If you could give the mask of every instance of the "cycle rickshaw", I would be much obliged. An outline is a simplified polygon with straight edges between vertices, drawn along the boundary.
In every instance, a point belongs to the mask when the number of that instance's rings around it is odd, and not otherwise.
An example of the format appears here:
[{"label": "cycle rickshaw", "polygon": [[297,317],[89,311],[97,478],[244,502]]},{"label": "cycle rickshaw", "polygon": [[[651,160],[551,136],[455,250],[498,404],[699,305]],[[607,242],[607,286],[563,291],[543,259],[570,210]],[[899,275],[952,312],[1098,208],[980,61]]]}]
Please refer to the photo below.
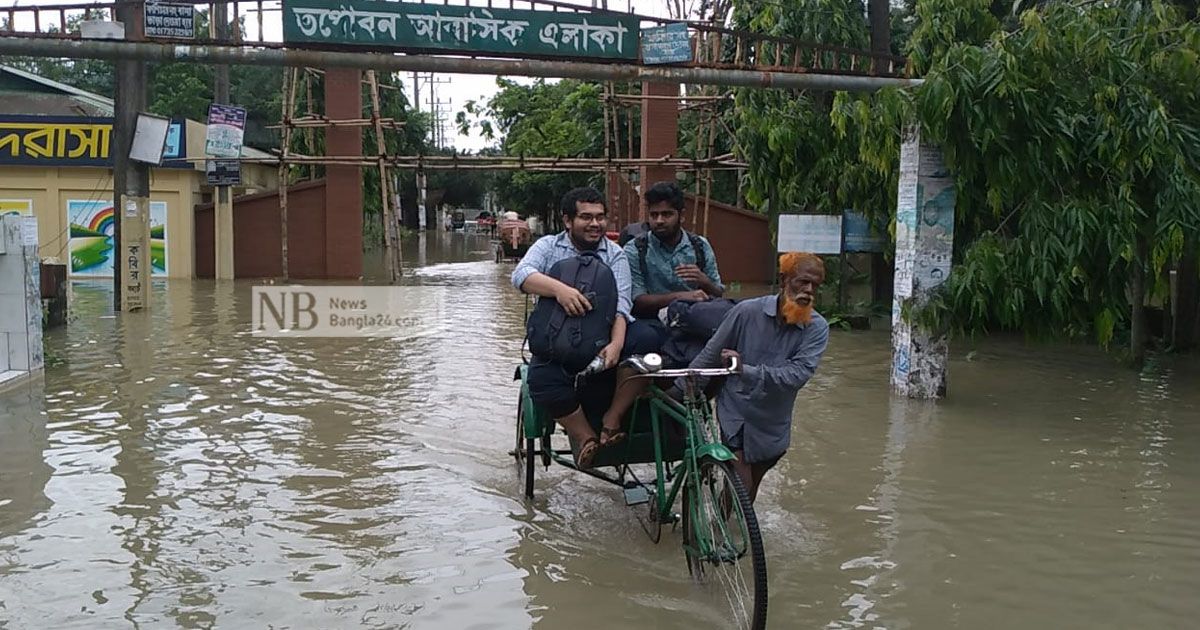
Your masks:
[{"label": "cycle rickshaw", "polygon": [[[522,382],[517,410],[515,459],[523,477],[525,496],[533,499],[535,466],[539,463],[548,468],[552,462],[622,487],[628,506],[647,504],[649,514],[639,519],[653,542],[660,542],[662,525],[682,525],[682,545],[690,575],[702,584],[721,592],[728,604],[728,611],[735,628],[751,630],[765,629],[767,606],[767,573],[761,534],[749,496],[730,462],[736,458],[721,442],[719,428],[704,392],[697,382],[697,378],[729,376],[740,369],[735,360],[725,368],[699,369],[656,369],[662,362],[656,354],[625,361],[639,370],[633,378],[652,379],[645,395],[637,400],[627,419],[627,436],[623,443],[598,451],[589,470],[576,466],[571,448],[555,448],[555,421],[532,403],[526,381],[527,365],[518,366],[513,379]],[[655,478],[648,481],[639,480],[631,465],[654,464]],[[675,400],[663,390],[680,377],[685,384],[682,402]],[[680,514],[674,513],[675,500],[680,498]],[[614,474],[599,470],[614,467]]]}]

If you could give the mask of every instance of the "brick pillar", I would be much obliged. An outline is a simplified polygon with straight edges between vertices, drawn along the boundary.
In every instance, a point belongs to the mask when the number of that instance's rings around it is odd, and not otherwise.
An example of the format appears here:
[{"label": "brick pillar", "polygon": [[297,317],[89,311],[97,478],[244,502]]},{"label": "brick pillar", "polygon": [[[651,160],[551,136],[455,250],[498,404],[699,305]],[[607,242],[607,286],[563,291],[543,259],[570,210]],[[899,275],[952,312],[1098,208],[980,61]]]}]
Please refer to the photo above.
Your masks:
[{"label": "brick pillar", "polygon": [[[326,166],[325,229],[326,278],[358,278],[362,276],[363,249],[362,239],[363,223],[363,200],[361,167],[355,166],[331,166]],[[332,119],[353,119],[362,118],[361,72],[357,70],[330,68],[325,72],[325,103],[327,116]],[[362,127],[328,127],[326,131],[326,156],[362,156]]]},{"label": "brick pillar", "polygon": [[[641,110],[641,158],[659,158],[669,156],[678,157],[678,107],[680,103],[676,100],[655,99],[642,101]],[[639,176],[642,193],[652,184],[659,181],[674,181],[676,177],[676,169],[672,166],[642,166]],[[643,82],[643,96],[666,96],[679,97],[679,84],[671,83]],[[638,205],[638,216],[630,217],[630,222],[644,220],[645,216],[644,202],[639,194]]]}]

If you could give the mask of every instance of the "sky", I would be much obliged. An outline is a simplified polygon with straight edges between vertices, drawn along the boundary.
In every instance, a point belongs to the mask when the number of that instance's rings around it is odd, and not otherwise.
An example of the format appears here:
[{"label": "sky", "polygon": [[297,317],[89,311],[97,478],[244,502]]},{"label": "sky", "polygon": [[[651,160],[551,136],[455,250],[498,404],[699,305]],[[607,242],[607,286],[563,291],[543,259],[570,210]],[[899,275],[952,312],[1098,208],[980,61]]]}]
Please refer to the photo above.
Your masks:
[{"label": "sky", "polygon": [[[497,92],[495,76],[489,75],[435,74],[435,80],[445,82],[434,86],[439,101],[448,101],[444,108],[446,143],[461,151],[477,152],[488,144],[483,138],[460,135],[454,127],[453,122],[456,113],[462,111],[468,100],[485,101]],[[661,17],[668,16],[667,0],[556,0],[563,3],[584,6],[607,3],[612,10],[632,10],[640,14]],[[279,2],[268,0],[264,5],[268,9],[264,18],[264,37],[269,41],[282,41]],[[56,5],[70,4],[69,0],[12,0],[11,6]],[[18,30],[33,30],[33,19],[31,14],[18,14],[17,25]],[[249,38],[257,39],[257,15],[247,15],[246,21]],[[429,111],[427,82],[421,81],[421,111]],[[47,12],[42,14],[43,28],[47,22],[58,22],[58,12]],[[457,5],[471,4],[475,6],[486,6],[485,2],[478,0],[469,3],[465,0],[450,0],[448,4]],[[406,92],[411,99],[413,82],[411,72],[406,81]],[[510,77],[521,82],[531,82],[532,78]],[[685,5],[690,5],[695,0],[683,0]],[[245,3],[244,8],[252,10],[251,4]],[[332,5],[337,0],[329,0]]]}]

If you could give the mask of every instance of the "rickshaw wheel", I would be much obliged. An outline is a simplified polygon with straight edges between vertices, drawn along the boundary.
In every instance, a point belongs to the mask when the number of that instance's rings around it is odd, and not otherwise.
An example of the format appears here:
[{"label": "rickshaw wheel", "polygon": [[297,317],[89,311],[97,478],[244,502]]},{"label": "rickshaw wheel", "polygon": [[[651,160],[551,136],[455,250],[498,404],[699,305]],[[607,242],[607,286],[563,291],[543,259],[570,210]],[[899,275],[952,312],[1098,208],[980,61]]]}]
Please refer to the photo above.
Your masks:
[{"label": "rickshaw wheel", "polygon": [[[698,494],[691,484],[685,484],[683,491],[683,541],[689,573],[698,583],[718,592],[712,593],[712,601],[728,602],[737,628],[741,630],[763,630],[766,626],[767,602],[767,581],[766,562],[761,534],[749,495],[731,463],[705,458],[699,462],[698,478],[702,486]],[[745,529],[737,534],[739,541],[726,538],[724,542],[743,547],[737,555],[727,549],[713,553],[711,557],[699,557],[689,550],[698,550],[697,531],[706,531],[711,539],[723,539],[720,533],[722,520],[726,528]],[[703,522],[694,522],[694,502],[701,502],[706,513]]]},{"label": "rickshaw wheel", "polygon": [[662,516],[659,511],[657,496],[652,490],[649,494],[648,509],[644,517],[637,518],[643,529],[653,543],[658,544],[661,538],[662,522]]},{"label": "rickshaw wheel", "polygon": [[518,401],[516,429],[516,442],[515,455],[519,474],[523,468],[524,476],[524,493],[527,498],[532,499],[534,490],[534,461],[535,439],[525,437],[524,400],[523,394]]}]

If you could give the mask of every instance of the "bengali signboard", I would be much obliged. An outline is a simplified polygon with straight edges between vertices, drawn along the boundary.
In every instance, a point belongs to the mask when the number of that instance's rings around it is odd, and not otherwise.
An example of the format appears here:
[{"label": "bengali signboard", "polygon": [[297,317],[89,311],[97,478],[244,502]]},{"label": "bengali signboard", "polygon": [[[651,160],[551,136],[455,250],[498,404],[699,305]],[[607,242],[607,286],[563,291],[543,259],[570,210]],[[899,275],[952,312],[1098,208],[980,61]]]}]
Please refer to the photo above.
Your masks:
[{"label": "bengali signboard", "polygon": [[639,52],[639,21],[636,17],[616,14],[574,13],[358,0],[331,3],[327,0],[283,0],[283,31],[285,43],[313,43],[361,46],[379,49],[408,49],[549,56],[636,60]]},{"label": "bengali signboard", "polygon": [[[113,118],[101,118],[48,116],[0,115],[0,164],[28,166],[111,166],[112,132]],[[167,145],[162,158],[179,160],[185,156],[184,126],[182,121],[172,121],[168,128]],[[190,167],[185,163],[179,163],[175,166]]]},{"label": "bengali signboard", "polygon": [[845,252],[885,252],[886,239],[873,233],[869,221],[863,213],[850,210],[846,210],[843,215],[844,245]]},{"label": "bengali signboard", "polygon": [[241,156],[246,118],[246,109],[239,107],[214,103],[209,106],[206,136],[206,154],[214,157],[237,158]]},{"label": "bengali signboard", "polygon": [[684,62],[690,62],[692,58],[692,49],[687,24],[683,23],[676,23],[643,30],[641,34],[641,52],[643,64],[664,64]]},{"label": "bengali signboard", "polygon": [[220,186],[236,186],[241,184],[240,160],[208,160],[206,163],[206,181],[209,185]]},{"label": "bengali signboard", "polygon": [[5,116],[0,121],[0,164],[63,166],[69,165],[88,166],[111,166],[110,153],[111,145],[112,119],[63,117],[19,116]]},{"label": "bengali signboard", "polygon": [[817,254],[840,254],[842,241],[842,216],[836,215],[785,214],[778,217],[777,253],[794,252],[807,252]]},{"label": "bengali signboard", "polygon": [[149,0],[144,4],[145,36],[155,38],[194,39],[194,7],[189,4],[179,4]]}]

